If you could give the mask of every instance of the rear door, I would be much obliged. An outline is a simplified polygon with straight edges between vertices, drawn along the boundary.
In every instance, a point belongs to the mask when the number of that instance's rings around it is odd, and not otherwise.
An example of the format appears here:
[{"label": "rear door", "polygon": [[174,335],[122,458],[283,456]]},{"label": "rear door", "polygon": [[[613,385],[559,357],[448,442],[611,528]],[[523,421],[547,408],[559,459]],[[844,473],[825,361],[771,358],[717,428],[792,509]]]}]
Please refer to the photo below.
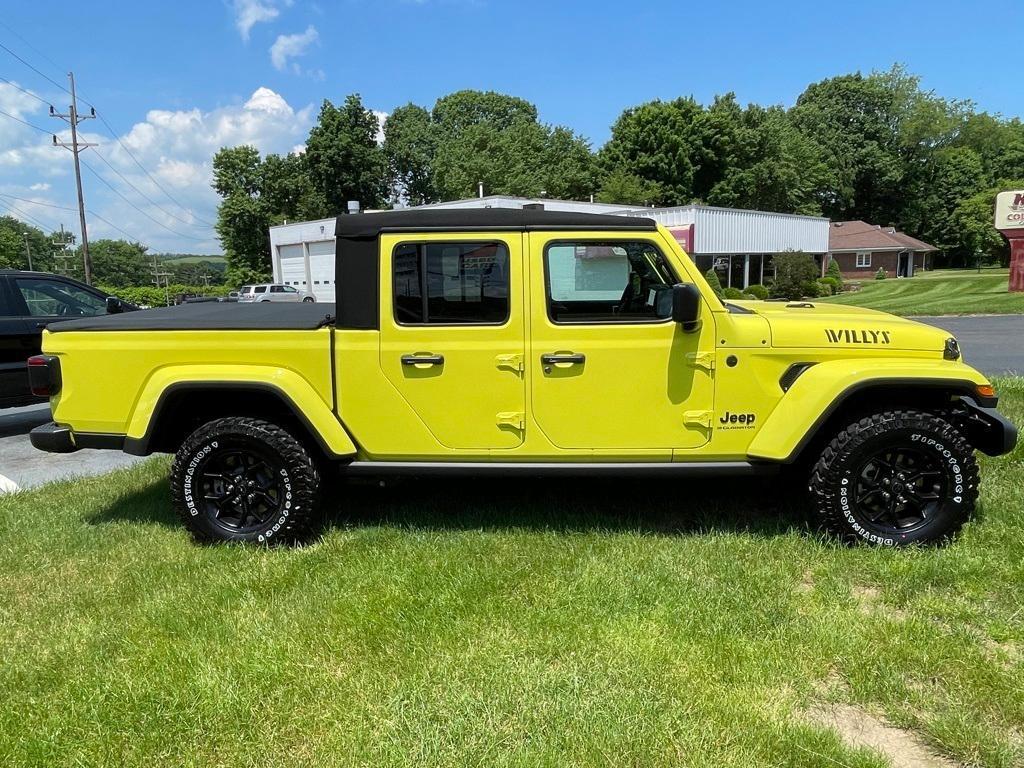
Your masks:
[{"label": "rear door", "polygon": [[486,451],[513,448],[523,442],[525,391],[523,370],[525,316],[523,288],[522,233],[482,237],[471,234],[428,235],[421,238],[396,235],[381,236],[381,269],[380,364],[384,374],[443,447]]}]

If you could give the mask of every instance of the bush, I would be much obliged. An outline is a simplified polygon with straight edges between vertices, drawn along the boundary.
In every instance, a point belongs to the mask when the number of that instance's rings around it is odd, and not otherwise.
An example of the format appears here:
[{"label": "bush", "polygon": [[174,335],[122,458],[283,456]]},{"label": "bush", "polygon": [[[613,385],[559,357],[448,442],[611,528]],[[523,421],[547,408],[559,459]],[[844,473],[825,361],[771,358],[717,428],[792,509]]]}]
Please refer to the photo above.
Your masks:
[{"label": "bush", "polygon": [[230,289],[226,286],[193,286],[178,284],[170,284],[167,288],[150,286],[115,287],[103,285],[96,286],[99,290],[133,304],[141,306],[156,307],[166,306],[168,293],[172,302],[178,294],[193,294],[211,296],[219,296],[226,295]]},{"label": "bush", "polygon": [[714,294],[720,298],[723,298],[723,289],[717,273],[713,267],[705,272],[705,277]]},{"label": "bush", "polygon": [[744,292],[737,288],[731,287],[723,289],[723,298],[728,299],[742,299],[748,297]]},{"label": "bush", "polygon": [[884,268],[880,267],[876,273],[874,279],[879,280],[883,280],[887,278],[887,275]]},{"label": "bush", "polygon": [[746,292],[758,300],[765,300],[769,297],[769,292],[768,288],[760,284],[752,284],[746,290]]},{"label": "bush", "polygon": [[838,262],[833,257],[829,262],[826,272],[827,278],[834,280],[836,289],[833,293],[839,293],[843,290],[842,276]]},{"label": "bush", "polygon": [[823,297],[834,295],[835,292],[833,283],[827,278],[820,278],[815,283],[818,290],[816,296]]},{"label": "bush", "polygon": [[775,278],[771,291],[771,296],[795,300],[808,296],[813,297],[817,295],[819,290],[816,283],[819,275],[819,269],[812,256],[804,252],[792,251],[787,251],[774,256],[775,272]]},{"label": "bush", "polygon": [[830,295],[835,295],[841,293],[842,289],[842,282],[831,275],[819,279],[819,283],[827,284],[830,288]]}]

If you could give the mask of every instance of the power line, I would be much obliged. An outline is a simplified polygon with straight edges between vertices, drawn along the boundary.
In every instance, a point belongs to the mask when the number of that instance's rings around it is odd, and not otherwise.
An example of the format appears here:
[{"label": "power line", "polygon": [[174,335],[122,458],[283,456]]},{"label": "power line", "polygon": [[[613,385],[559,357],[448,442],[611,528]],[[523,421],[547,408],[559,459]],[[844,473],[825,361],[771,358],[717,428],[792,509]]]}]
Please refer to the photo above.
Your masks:
[{"label": "power line", "polygon": [[199,241],[205,240],[207,238],[196,237],[179,232],[162,222],[137,205],[116,188],[100,174],[86,162],[82,161],[82,165],[94,175],[99,180],[112,191],[133,208],[159,226],[179,237]]},{"label": "power line", "polygon": [[162,207],[144,193],[110,163],[104,156],[97,152],[93,154],[98,158],[112,171],[133,190],[149,203],[163,213],[187,226],[196,226],[194,223],[181,218]]},{"label": "power line", "polygon": [[5,45],[0,42],[0,49],[4,50],[24,65],[49,82],[53,85],[69,94],[72,92],[69,89],[51,78],[43,72],[34,66]]},{"label": "power line", "polygon": [[34,93],[20,86],[16,83],[8,78],[0,77],[1,80],[17,90],[37,100],[47,106],[51,106],[50,102],[46,100]]},{"label": "power line", "polygon": [[0,198],[5,198],[41,206],[68,211],[74,211],[78,209],[53,204],[16,196],[5,193],[0,193]]},{"label": "power line", "polygon": [[117,143],[143,172],[163,194],[177,206],[191,215],[198,221],[208,226],[215,226],[210,222],[205,220],[196,215],[192,210],[182,204],[173,196],[167,190],[141,163],[119,137],[114,129],[105,119],[102,113],[97,113],[97,117]]},{"label": "power line", "polygon": [[24,45],[44,59],[58,71],[63,71],[64,68],[59,65],[55,62],[44,52],[35,47],[6,22],[0,19],[0,25],[7,29],[8,31],[21,41]]},{"label": "power line", "polygon": [[43,133],[52,134],[52,131],[40,127],[2,110],[0,110],[0,115],[5,116],[28,127],[32,128]]},{"label": "power line", "polygon": [[54,231],[54,228],[31,215],[23,211],[10,203],[5,201],[5,205],[9,212],[30,222],[44,231]]},{"label": "power line", "polygon": [[141,243],[141,239],[134,236],[119,226],[98,214],[93,211],[88,210],[89,215],[103,222],[127,237],[131,242]]}]

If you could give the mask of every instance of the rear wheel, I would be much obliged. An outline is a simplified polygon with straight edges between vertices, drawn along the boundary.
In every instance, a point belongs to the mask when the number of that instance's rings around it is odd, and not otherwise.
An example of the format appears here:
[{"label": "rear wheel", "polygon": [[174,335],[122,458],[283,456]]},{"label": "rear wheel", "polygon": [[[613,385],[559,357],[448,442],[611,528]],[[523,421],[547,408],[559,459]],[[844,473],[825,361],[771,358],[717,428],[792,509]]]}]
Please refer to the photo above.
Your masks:
[{"label": "rear wheel", "polygon": [[943,541],[954,535],[973,512],[977,498],[979,480],[978,467],[971,447],[953,425],[936,414],[907,410],[880,413],[856,421],[839,432],[822,453],[811,474],[810,487],[814,508],[822,527],[843,539],[892,546]]},{"label": "rear wheel", "polygon": [[171,491],[176,512],[196,539],[203,541],[237,541],[264,544],[299,541],[311,537],[320,526],[319,475],[316,464],[304,446],[283,428],[269,422],[245,417],[230,417],[209,422],[191,434],[176,454],[171,471]]},{"label": "rear wheel", "polygon": [[314,303],[315,299],[312,297],[307,296],[302,299],[303,304],[304,303]]}]

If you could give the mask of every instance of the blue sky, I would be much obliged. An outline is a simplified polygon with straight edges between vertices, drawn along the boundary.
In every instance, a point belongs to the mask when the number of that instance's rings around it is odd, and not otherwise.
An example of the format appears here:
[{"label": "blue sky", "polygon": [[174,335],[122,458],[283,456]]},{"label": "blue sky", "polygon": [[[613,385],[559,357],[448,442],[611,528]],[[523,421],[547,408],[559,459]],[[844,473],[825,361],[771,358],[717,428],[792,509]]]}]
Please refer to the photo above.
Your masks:
[{"label": "blue sky", "polygon": [[[214,220],[217,198],[209,189],[209,158],[221,144],[255,143],[262,151],[289,151],[302,143],[323,97],[339,102],[347,93],[360,92],[367,106],[384,114],[409,101],[430,107],[438,96],[462,88],[493,89],[522,96],[537,104],[543,121],[568,125],[600,146],[621,109],[650,99],[692,95],[705,103],[718,93],[734,91],[741,102],[790,105],[808,83],[839,73],[884,69],[900,61],[942,96],[973,100],[983,109],[1014,117],[1024,111],[1015,53],[1020,31],[1011,5],[980,9],[953,2],[767,3],[615,2],[539,2],[530,0],[186,0],[179,2],[107,2],[89,7],[61,0],[9,3],[0,17],[0,42],[62,85],[67,68],[75,69],[81,95],[98,108],[117,138],[96,120],[82,126],[101,147],[82,154],[94,171],[83,171],[92,237],[132,235],[160,251],[218,252],[219,248],[207,222]],[[75,230],[74,187],[69,153],[49,146],[50,136],[0,115],[0,210],[13,206],[49,227],[60,222]],[[35,99],[0,80],[0,110],[47,130],[59,129],[43,101],[66,107],[66,94],[0,48],[0,76],[39,97]]]}]

